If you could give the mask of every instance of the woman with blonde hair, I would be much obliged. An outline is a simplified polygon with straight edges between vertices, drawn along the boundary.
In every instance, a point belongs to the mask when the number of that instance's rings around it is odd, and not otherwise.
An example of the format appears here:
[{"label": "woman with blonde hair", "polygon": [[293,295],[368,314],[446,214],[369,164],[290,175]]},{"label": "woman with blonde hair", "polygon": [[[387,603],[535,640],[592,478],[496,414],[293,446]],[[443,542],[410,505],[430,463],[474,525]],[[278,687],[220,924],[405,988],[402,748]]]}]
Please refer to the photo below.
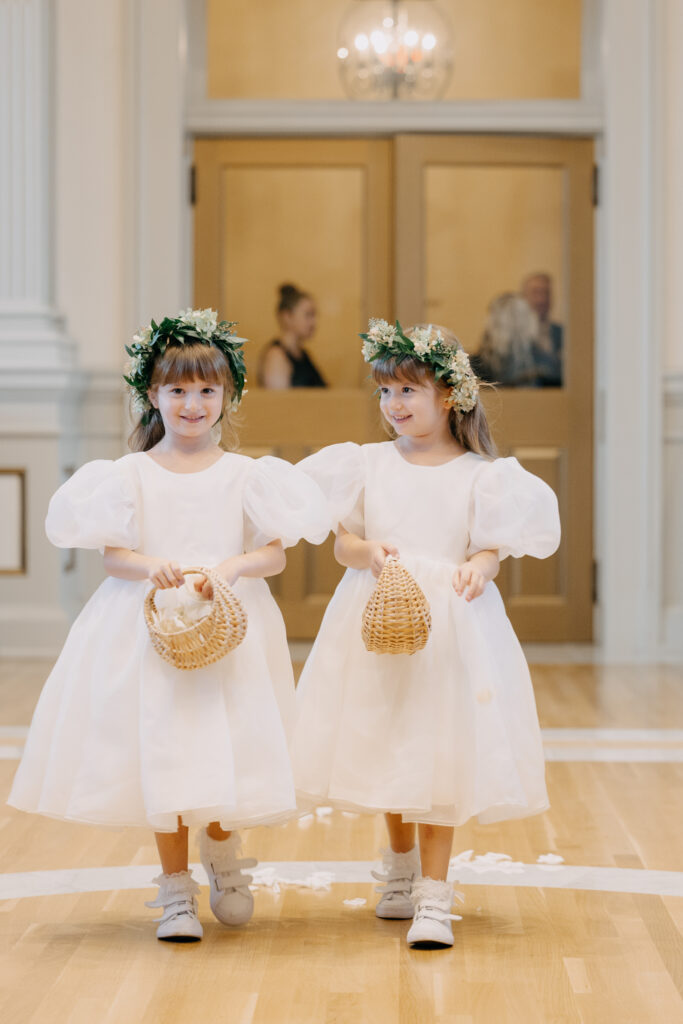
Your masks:
[{"label": "woman with blonde hair", "polygon": [[479,350],[473,362],[479,375],[483,380],[508,386],[525,387],[534,387],[539,385],[535,353],[535,342],[538,337],[539,327],[538,317],[525,298],[516,293],[506,292],[493,299],[489,306],[486,325]]}]

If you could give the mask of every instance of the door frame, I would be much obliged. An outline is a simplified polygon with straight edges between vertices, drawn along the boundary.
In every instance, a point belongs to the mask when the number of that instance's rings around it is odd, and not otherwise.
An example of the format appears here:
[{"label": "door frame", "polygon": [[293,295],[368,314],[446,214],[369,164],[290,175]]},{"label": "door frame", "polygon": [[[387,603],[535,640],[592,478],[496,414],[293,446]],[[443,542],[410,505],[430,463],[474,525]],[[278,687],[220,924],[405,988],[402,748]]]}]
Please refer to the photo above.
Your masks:
[{"label": "door frame", "polygon": [[[599,11],[601,54],[589,77],[593,85],[581,101],[457,104],[417,111],[414,106],[349,103],[296,105],[285,118],[282,104],[261,101],[258,119],[252,104],[246,118],[243,105],[222,101],[219,109],[206,100],[203,109],[212,131],[225,134],[301,134],[356,134],[383,129],[385,134],[415,130],[415,116],[422,117],[421,130],[534,132],[594,135],[603,196],[596,213],[595,531],[599,586],[595,634],[599,639],[598,657],[607,661],[653,661],[663,653],[662,556],[662,427],[663,398],[661,352],[651,346],[651,338],[662,338],[663,187],[662,62],[666,42],[662,10],[647,0],[587,0],[589,12]],[[140,276],[136,301],[139,322],[146,322],[148,311],[191,302],[191,273],[184,255],[190,251],[191,209],[177,184],[188,164],[187,141],[195,132],[188,109],[188,12],[195,18],[200,0],[150,0],[143,8],[128,0],[129,52],[146,56],[136,62],[137,80],[129,104],[136,142],[132,168],[138,252],[153,254],[155,273]],[[170,186],[159,180],[159,167],[174,169]],[[153,244],[159,237],[173,240],[167,247]],[[171,49],[159,44],[160,37],[176,43]]]}]

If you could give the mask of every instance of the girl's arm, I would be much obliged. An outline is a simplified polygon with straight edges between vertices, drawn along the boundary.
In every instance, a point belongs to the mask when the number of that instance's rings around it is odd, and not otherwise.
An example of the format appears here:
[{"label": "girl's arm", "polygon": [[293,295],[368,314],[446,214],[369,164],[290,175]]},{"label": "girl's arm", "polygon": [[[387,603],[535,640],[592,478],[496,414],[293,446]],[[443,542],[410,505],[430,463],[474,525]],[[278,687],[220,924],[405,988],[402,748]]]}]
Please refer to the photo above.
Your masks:
[{"label": "girl's arm", "polygon": [[393,544],[371,540],[364,540],[356,535],[345,530],[343,526],[339,524],[334,547],[335,557],[340,564],[347,567],[357,569],[371,569],[374,576],[378,577],[384,565],[387,555],[398,557],[398,550]]},{"label": "girl's arm", "polygon": [[457,567],[453,575],[453,586],[457,594],[461,596],[467,587],[466,600],[470,601],[482,594],[487,582],[495,578],[499,571],[500,563],[497,550],[483,550],[471,556],[468,560]]},{"label": "girl's arm", "polygon": [[272,346],[267,351],[263,360],[261,372],[264,387],[271,389],[286,389],[291,387],[292,366],[285,354],[279,346]]},{"label": "girl's arm", "polygon": [[163,589],[182,586],[184,582],[184,577],[179,565],[173,561],[145,555],[125,548],[105,547],[103,560],[105,571],[111,576],[126,580],[150,580],[156,587]]},{"label": "girl's arm", "polygon": [[266,545],[249,552],[229,558],[215,567],[216,571],[225,578],[229,585],[233,585],[239,577],[263,578],[279,574],[286,566],[286,556],[280,540],[274,540]]}]

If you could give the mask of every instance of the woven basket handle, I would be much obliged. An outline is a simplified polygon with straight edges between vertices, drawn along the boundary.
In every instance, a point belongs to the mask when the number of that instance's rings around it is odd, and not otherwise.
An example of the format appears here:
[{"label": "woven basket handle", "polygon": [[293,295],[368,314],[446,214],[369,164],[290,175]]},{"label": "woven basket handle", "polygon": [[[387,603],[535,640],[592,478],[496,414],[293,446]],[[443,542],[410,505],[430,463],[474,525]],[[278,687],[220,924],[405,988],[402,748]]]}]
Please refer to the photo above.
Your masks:
[{"label": "woven basket handle", "polygon": [[[225,582],[213,569],[193,566],[194,567],[181,568],[182,575],[197,574],[205,576],[211,583],[214,588],[218,585]],[[154,585],[147,594],[149,600],[153,601],[154,596],[160,588]]]}]

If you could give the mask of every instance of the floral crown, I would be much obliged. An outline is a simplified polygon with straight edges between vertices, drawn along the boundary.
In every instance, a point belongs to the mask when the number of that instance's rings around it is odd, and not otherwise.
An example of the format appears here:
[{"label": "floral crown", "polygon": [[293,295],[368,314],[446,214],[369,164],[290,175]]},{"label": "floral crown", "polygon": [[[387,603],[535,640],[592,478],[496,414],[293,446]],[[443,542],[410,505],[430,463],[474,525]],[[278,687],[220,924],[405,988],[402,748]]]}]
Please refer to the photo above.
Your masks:
[{"label": "floral crown", "polygon": [[164,353],[169,344],[200,343],[217,347],[227,359],[234,386],[234,392],[231,402],[232,410],[238,406],[245,388],[246,378],[243,351],[244,340],[234,335],[235,322],[218,321],[216,311],[211,309],[193,310],[189,308],[180,312],[176,318],[165,317],[158,325],[153,319],[149,326],[139,329],[133,338],[131,346],[124,346],[130,359],[124,379],[129,386],[135,406],[142,414],[142,424],[148,423],[152,413],[152,407],[148,396],[155,359]]},{"label": "floral crown", "polygon": [[363,340],[362,353],[366,362],[371,363],[380,358],[409,356],[431,367],[436,381],[443,380],[450,388],[448,401],[451,406],[462,413],[471,411],[477,403],[479,387],[479,382],[471,367],[467,354],[462,347],[448,344],[439,329],[431,326],[412,328],[408,337],[397,320],[395,327],[382,319],[370,319],[368,332],[360,335]]}]

